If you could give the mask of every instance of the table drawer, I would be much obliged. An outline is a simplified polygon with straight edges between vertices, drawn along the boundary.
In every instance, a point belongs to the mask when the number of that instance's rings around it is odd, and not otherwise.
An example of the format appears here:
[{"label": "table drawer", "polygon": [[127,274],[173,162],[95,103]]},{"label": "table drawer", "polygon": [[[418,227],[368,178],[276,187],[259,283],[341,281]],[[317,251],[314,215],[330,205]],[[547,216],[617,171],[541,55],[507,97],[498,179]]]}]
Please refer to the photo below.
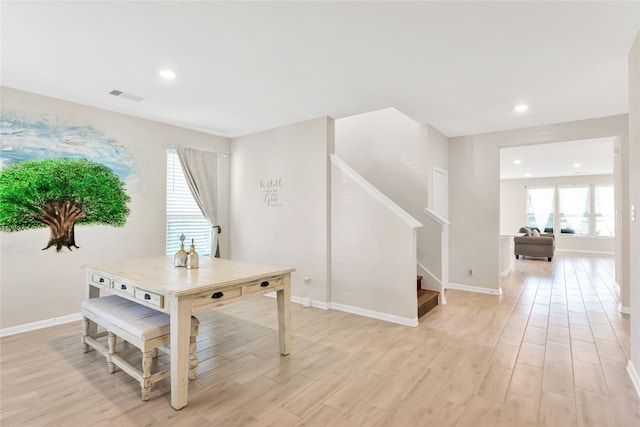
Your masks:
[{"label": "table drawer", "polygon": [[112,284],[112,290],[116,292],[117,293],[123,293],[129,295],[134,295],[134,288],[132,285],[124,283],[124,282],[113,280],[111,286]]},{"label": "table drawer", "polygon": [[210,305],[213,306],[217,305],[222,302],[240,297],[242,296],[242,292],[240,287],[232,287],[228,288],[203,292],[195,296],[193,300],[193,307],[203,308]]},{"label": "table drawer", "polygon": [[109,289],[111,288],[111,279],[105,276],[96,273],[92,273],[90,277],[91,286],[92,285],[97,286]]},{"label": "table drawer", "polygon": [[282,277],[271,278],[263,279],[254,283],[250,284],[246,286],[246,293],[248,294],[261,293],[273,291],[277,290],[282,289],[283,285],[283,281]]},{"label": "table drawer", "polygon": [[136,288],[134,291],[134,298],[147,304],[154,307],[163,308],[164,306],[164,297],[165,296],[141,289]]}]

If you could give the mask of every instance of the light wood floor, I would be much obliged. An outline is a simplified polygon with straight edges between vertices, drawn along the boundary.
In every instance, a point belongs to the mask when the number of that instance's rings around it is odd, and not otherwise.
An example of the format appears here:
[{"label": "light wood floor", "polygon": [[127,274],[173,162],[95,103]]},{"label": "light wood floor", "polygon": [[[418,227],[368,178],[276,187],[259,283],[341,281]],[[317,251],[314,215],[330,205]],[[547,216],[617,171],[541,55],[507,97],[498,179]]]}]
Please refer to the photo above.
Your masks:
[{"label": "light wood floor", "polygon": [[625,371],[629,348],[629,318],[618,313],[612,258],[558,256],[550,263],[540,260],[517,260],[516,271],[503,279],[503,297],[448,290],[446,306],[440,306],[423,317],[417,329],[334,311],[292,306],[292,354],[286,358],[278,355],[276,301],[265,296],[199,314],[201,325],[198,339],[199,375],[190,385],[188,407],[176,412],[169,405],[169,381],[154,385],[150,402],[141,402],[139,385],[123,372],[108,375],[104,358],[94,352],[82,354],[79,322],[1,339],[1,397],[0,422],[2,426],[210,426],[389,426],[400,427],[423,426],[640,426],[640,402]]}]

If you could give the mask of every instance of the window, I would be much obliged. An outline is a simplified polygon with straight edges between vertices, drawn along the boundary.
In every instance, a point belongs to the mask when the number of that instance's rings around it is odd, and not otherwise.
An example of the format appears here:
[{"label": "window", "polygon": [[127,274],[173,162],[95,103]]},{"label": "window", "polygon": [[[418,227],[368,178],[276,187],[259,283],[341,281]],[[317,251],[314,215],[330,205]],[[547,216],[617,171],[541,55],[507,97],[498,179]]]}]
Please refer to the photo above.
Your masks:
[{"label": "window", "polygon": [[573,186],[569,187],[559,187],[559,212],[560,226],[561,230],[569,230],[569,233],[577,235],[586,236],[590,235],[590,197],[589,199],[590,190],[590,186]]},{"label": "window", "polygon": [[585,184],[583,185],[540,187],[533,187],[527,188],[527,223],[530,228],[537,228],[542,232],[553,233],[555,227],[559,227],[561,235],[571,235],[589,237],[615,237],[615,227],[614,186],[609,184]]},{"label": "window", "polygon": [[174,255],[180,249],[180,235],[185,234],[185,248],[188,252],[192,238],[195,242],[197,252],[202,255],[209,255],[211,251],[211,228],[194,199],[186,182],[178,156],[175,150],[167,150],[167,172],[166,195],[166,219],[167,223],[166,234],[166,255]]},{"label": "window", "polygon": [[614,236],[614,189],[612,185],[596,185],[594,188],[594,205],[595,227],[595,235],[600,236],[609,237]]},{"label": "window", "polygon": [[527,223],[530,228],[536,228],[541,232],[552,232],[554,224],[554,201],[555,187],[541,187],[539,188],[528,188],[527,191],[528,206],[527,215]]}]

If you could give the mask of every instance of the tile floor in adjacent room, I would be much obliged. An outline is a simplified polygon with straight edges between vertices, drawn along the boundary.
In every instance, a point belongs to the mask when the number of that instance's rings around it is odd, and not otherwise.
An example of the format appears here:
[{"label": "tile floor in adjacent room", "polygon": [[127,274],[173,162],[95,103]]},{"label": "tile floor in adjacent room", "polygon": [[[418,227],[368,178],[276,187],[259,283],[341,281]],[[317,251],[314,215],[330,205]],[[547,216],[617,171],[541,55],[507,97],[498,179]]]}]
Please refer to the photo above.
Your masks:
[{"label": "tile floor in adjacent room", "polygon": [[[613,275],[613,257],[579,256],[556,256],[553,261],[522,259],[515,262],[516,270],[502,279],[502,297],[448,290],[446,306],[439,306],[420,319],[420,326],[413,328],[341,312],[292,305],[292,353],[286,358],[278,354],[276,299],[259,297],[198,314],[201,324],[198,340],[198,377],[189,387],[189,405],[178,412],[171,409],[168,379],[154,386],[149,402],[141,402],[139,384],[122,372],[108,375],[104,358],[94,352],[82,353],[80,321],[1,339],[0,423],[3,427],[16,426],[279,426],[538,426],[640,426],[640,401],[626,371],[629,348],[629,316],[618,313],[618,292]],[[167,362],[167,356],[161,356],[158,363]]]}]

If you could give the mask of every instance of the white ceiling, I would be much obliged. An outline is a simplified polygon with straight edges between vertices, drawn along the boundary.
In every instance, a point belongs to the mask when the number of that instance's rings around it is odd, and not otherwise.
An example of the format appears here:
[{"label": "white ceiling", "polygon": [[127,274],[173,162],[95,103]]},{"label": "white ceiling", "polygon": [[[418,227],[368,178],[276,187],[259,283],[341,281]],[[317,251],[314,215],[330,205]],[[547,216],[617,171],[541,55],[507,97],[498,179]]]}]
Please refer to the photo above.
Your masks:
[{"label": "white ceiling", "polygon": [[[189,2],[185,1],[85,2],[1,2],[1,84],[15,88],[223,136],[233,137],[322,116],[338,118],[393,106],[421,123],[430,124],[450,137],[627,113],[627,55],[640,26],[640,1],[504,2],[303,2]],[[115,97],[107,93],[115,89],[145,98],[141,103]],[[158,76],[160,68],[170,68],[178,74],[174,81],[165,81]],[[513,112],[514,105],[527,102],[531,107],[524,115]]]},{"label": "white ceiling", "polygon": [[500,149],[500,179],[519,179],[587,175],[599,175],[614,174],[614,137],[585,140],[570,141],[559,143],[543,144],[504,148]]}]

